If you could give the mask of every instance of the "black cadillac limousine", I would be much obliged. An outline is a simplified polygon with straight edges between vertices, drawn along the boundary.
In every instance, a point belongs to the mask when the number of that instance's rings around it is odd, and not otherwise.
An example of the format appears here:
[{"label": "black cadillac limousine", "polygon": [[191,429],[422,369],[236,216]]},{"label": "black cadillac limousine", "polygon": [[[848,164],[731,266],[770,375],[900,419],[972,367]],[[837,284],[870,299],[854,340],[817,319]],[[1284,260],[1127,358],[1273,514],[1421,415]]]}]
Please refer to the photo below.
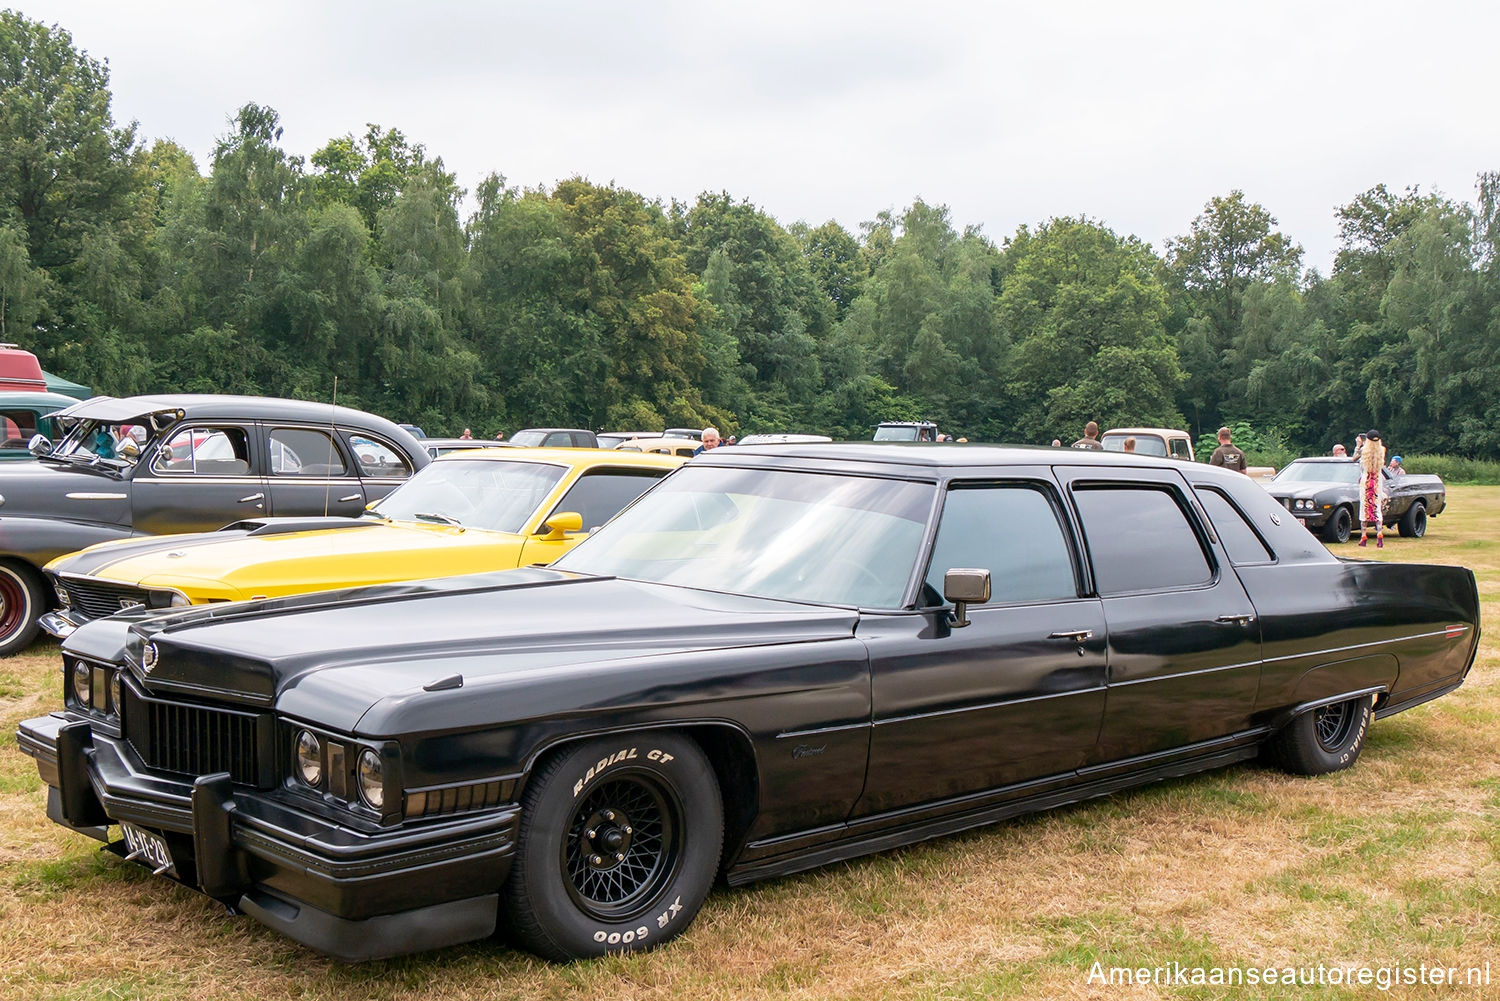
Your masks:
[{"label": "black cadillac limousine", "polygon": [[1479,640],[1477,584],[1468,569],[1337,560],[1250,479],[1212,467],[1124,455],[963,445],[817,444],[715,449],[674,473],[551,567],[180,610],[134,610],[81,627],[63,646],[64,709],[20,724],[19,745],[39,763],[50,818],[321,951],[357,961],[488,937],[500,919],[527,949],[557,959],[650,948],[686,929],[717,878],[741,884],[1263,754],[1296,774],[1322,774],[1354,764],[1373,721],[1455,690],[1471,668]]}]

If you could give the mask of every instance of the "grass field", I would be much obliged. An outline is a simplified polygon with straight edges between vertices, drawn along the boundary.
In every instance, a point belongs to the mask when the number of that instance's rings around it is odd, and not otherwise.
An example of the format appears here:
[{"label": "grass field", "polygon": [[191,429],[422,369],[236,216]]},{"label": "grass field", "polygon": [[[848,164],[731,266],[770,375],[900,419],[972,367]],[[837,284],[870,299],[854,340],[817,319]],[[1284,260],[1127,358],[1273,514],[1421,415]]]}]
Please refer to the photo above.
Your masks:
[{"label": "grass field", "polygon": [[[1466,564],[1479,574],[1486,638],[1468,684],[1441,700],[1375,724],[1361,762],[1352,770],[1312,780],[1250,765],[1169,782],[769,883],[715,892],[688,934],[653,954],[556,966],[493,942],[356,967],[326,960],[196,894],[98,851],[98,843],[66,832],[44,819],[44,793],[33,763],[15,747],[15,723],[56,707],[60,688],[55,644],[39,644],[23,656],[0,661],[0,998],[374,999],[379,998],[941,998],[1500,997],[1500,620],[1500,487],[1457,487],[1425,540],[1389,539],[1384,550],[1334,547],[1341,556]],[[1089,977],[1096,961],[1104,967],[1393,967],[1458,967],[1460,984],[1402,986],[1383,995],[1375,986],[1105,986]],[[1464,985],[1465,969],[1493,966],[1489,986]]]}]

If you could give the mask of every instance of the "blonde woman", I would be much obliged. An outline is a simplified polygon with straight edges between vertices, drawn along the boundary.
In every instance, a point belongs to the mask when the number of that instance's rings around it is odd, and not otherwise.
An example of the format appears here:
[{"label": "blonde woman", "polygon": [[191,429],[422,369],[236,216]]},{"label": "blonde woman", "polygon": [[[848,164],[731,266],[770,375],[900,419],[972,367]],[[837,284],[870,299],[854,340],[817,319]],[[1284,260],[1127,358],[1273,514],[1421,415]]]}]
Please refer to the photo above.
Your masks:
[{"label": "blonde woman", "polygon": [[1372,429],[1364,435],[1365,442],[1356,454],[1360,464],[1359,497],[1361,531],[1358,546],[1367,545],[1367,535],[1372,524],[1376,527],[1377,548],[1383,548],[1384,523],[1383,518],[1387,492],[1382,474],[1386,453],[1378,432]]}]

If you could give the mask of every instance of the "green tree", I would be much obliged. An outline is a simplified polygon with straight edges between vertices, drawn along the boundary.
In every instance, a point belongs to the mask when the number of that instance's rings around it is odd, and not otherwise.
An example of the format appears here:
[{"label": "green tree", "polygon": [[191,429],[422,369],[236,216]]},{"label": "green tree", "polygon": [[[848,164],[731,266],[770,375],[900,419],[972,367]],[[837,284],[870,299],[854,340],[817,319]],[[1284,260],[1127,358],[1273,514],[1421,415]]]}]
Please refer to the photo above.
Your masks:
[{"label": "green tree", "polygon": [[75,49],[68,31],[34,22],[13,11],[0,11],[0,228],[6,231],[1,294],[13,312],[10,333],[36,335],[25,338],[46,366],[112,390],[126,387],[139,378],[144,364],[130,348],[142,294],[144,245],[150,231],[135,161],[135,124],[117,128],[111,116],[108,67]]},{"label": "green tree", "polygon": [[1185,236],[1168,243],[1167,267],[1171,284],[1180,299],[1179,311],[1185,319],[1179,338],[1179,352],[1187,370],[1180,399],[1197,433],[1218,425],[1230,382],[1242,374],[1232,353],[1242,332],[1246,296],[1254,285],[1297,280],[1302,248],[1274,228],[1277,222],[1263,206],[1246,201],[1243,191],[1233,190],[1228,196],[1212,198]]},{"label": "green tree", "polygon": [[1123,424],[1181,427],[1174,396],[1182,377],[1176,349],[1165,329],[1166,293],[1157,276],[1157,262],[1148,247],[1133,238],[1121,238],[1103,226],[1086,220],[1065,218],[1048,221],[1036,233],[1022,232],[1006,251],[1015,260],[998,302],[1000,315],[1014,345],[1011,374],[1003,389],[1017,400],[1016,432],[1019,440],[1038,442],[1075,436],[1091,418],[1104,426]]}]

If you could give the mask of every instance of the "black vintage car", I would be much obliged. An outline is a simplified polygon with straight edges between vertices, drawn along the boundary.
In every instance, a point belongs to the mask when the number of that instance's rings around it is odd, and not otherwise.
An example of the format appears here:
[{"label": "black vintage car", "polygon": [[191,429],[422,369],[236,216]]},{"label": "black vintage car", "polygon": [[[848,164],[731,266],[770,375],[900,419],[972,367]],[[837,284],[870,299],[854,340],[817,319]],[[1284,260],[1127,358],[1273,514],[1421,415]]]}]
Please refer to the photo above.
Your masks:
[{"label": "black vintage car", "polygon": [[[1267,491],[1311,531],[1317,532],[1327,541],[1337,543],[1347,542],[1353,529],[1359,526],[1358,486],[1360,477],[1360,464],[1350,457],[1303,457],[1290,463],[1266,486]],[[1403,536],[1419,538],[1425,535],[1428,518],[1441,514],[1446,504],[1445,486],[1439,476],[1392,472],[1384,467],[1380,472],[1388,497],[1382,520],[1387,527],[1397,526]]]},{"label": "black vintage car", "polygon": [[38,619],[53,603],[39,568],[54,558],[96,543],[142,535],[213,530],[244,518],[271,515],[357,515],[431,460],[419,444],[393,423],[360,411],[318,403],[255,397],[183,394],[126,398],[97,397],[58,412],[52,419],[66,430],[60,442],[34,442],[40,462],[0,465],[0,656],[23,648],[36,636]]},{"label": "black vintage car", "polygon": [[713,450],[673,473],[551,568],[167,612],[135,611],[82,626],[64,645],[64,709],[20,724],[19,743],[48,785],[48,816],[319,950],[350,960],[384,956],[488,937],[501,917],[526,948],[557,959],[650,948],[684,931],[717,878],[742,884],[1264,754],[1296,774],[1333,772],[1356,762],[1372,721],[1453,691],[1470,671],[1479,639],[1476,579],[1467,569],[1336,560],[1252,480],[1213,467],[1100,452],[879,445],[789,445]]}]

